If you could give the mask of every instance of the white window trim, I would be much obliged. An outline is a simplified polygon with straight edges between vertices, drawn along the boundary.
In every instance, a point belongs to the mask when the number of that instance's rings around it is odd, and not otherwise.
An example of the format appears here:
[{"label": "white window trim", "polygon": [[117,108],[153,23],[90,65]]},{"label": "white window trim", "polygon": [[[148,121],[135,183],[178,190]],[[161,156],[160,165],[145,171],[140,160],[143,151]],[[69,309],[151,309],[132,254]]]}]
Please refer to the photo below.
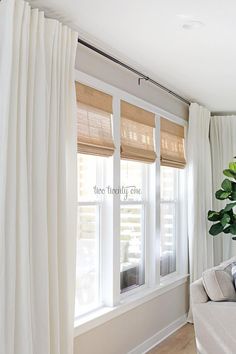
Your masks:
[{"label": "white window trim", "polygon": [[[112,197],[106,196],[103,202],[103,207],[109,210],[111,217],[107,222],[101,221],[101,231],[104,239],[102,253],[107,255],[102,267],[102,280],[103,286],[102,291],[103,303],[103,307],[80,318],[75,320],[75,337],[111,319],[164,293],[186,282],[188,277],[187,270],[187,230],[182,230],[179,242],[182,244],[179,247],[181,254],[179,258],[181,261],[176,272],[160,278],[160,254],[159,239],[155,236],[160,233],[160,160],[158,157],[155,162],[151,166],[149,176],[149,185],[155,185],[156,189],[156,194],[149,187],[148,196],[148,201],[151,207],[145,209],[149,210],[147,217],[149,221],[145,232],[149,235],[146,247],[146,258],[150,260],[146,265],[146,283],[142,286],[136,288],[126,293],[120,294],[120,255],[120,207],[121,203],[119,194]],[[120,100],[124,100],[139,107],[154,113],[156,117],[155,142],[157,156],[160,156],[160,116],[184,126],[186,132],[188,124],[186,120],[113,86],[79,71],[75,70],[75,80],[113,96],[113,120],[114,142],[116,147],[114,155],[105,165],[109,164],[109,170],[113,173],[105,174],[106,182],[114,188],[119,188],[120,182]],[[184,220],[186,209],[186,204],[183,199],[184,194],[182,189],[182,197],[181,202],[185,209],[181,217]],[[107,213],[102,212],[103,217]]]}]

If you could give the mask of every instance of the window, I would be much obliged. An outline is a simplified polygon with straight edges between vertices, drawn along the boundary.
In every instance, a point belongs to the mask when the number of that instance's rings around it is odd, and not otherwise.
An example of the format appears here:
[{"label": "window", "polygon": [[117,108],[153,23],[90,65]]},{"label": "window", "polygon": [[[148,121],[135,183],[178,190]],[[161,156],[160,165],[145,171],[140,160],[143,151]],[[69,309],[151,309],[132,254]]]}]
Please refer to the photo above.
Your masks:
[{"label": "window", "polygon": [[78,220],[77,243],[76,291],[75,314],[77,317],[96,309],[101,306],[103,300],[101,294],[102,285],[101,282],[102,277],[101,272],[102,257],[101,236],[101,214],[103,202],[103,197],[105,189],[103,183],[104,159],[113,155],[115,149],[112,132],[112,96],[80,83],[76,82],[77,110],[77,155],[78,177]]},{"label": "window", "polygon": [[[133,293],[142,295],[142,291],[165,284],[168,279],[175,279],[182,272],[186,272],[186,268],[181,266],[181,261],[187,263],[187,257],[183,250],[183,240],[187,243],[186,230],[182,227],[184,199],[184,174],[182,170],[185,166],[184,135],[184,128],[180,125],[123,100],[125,93],[120,98],[120,90],[114,92],[114,96],[82,84],[76,84],[78,106],[77,143],[78,179],[78,221],[76,277],[76,299],[75,314],[76,318],[82,317],[81,322],[88,320],[86,315],[94,311],[91,316],[96,316],[96,310],[102,307],[120,305]],[[156,130],[156,121],[161,131]],[[160,151],[156,152],[156,146],[160,146]],[[143,107],[150,107],[147,103]]]},{"label": "window", "polygon": [[77,317],[94,309],[99,307],[101,303],[100,290],[100,283],[101,279],[100,268],[100,211],[102,201],[98,194],[95,193],[94,187],[101,188],[102,186],[103,157],[92,156],[83,154],[77,154],[78,168],[78,220],[77,243],[77,256],[76,279],[76,294],[75,315]]},{"label": "window", "polygon": [[120,273],[121,293],[144,284],[145,282],[145,224],[144,220],[145,210],[145,204],[144,200],[145,196],[145,179],[146,165],[142,163],[133,161],[125,161],[121,160],[121,186],[125,189],[125,193],[121,197],[120,237]]}]

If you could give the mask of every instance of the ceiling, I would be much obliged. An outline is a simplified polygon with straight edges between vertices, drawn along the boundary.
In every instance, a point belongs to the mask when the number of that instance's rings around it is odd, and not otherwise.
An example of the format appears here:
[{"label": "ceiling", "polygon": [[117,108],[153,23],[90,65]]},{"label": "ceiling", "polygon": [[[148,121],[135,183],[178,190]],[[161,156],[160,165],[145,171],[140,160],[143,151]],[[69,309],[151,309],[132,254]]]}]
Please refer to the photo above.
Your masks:
[{"label": "ceiling", "polygon": [[[236,112],[236,22],[235,18],[236,10],[236,0],[223,1],[215,0],[109,0],[30,0],[31,4],[45,9],[50,16],[57,17],[78,29],[81,36],[99,47],[141,70],[147,75],[160,82],[190,100],[201,103],[214,112]],[[192,20],[199,21],[204,25],[191,29],[184,29],[183,25]]]}]

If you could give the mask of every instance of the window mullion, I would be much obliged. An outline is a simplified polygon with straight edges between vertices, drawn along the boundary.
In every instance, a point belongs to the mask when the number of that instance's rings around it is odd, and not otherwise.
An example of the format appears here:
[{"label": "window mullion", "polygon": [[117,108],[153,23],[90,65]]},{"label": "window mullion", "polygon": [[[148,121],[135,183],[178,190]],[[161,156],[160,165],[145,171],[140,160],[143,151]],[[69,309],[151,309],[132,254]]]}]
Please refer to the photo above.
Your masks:
[{"label": "window mullion", "polygon": [[147,229],[147,235],[150,235],[147,239],[147,257],[148,261],[147,266],[147,273],[149,286],[154,286],[160,284],[160,158],[159,160],[160,152],[160,117],[156,115],[156,126],[154,138],[156,148],[157,156],[158,156],[155,162],[150,167],[150,172],[148,178],[148,182],[149,187],[148,194],[149,205],[147,218],[148,222]]},{"label": "window mullion", "polygon": [[179,197],[177,205],[176,204],[177,210],[177,226],[178,240],[177,238],[178,246],[177,260],[178,259],[177,265],[179,274],[188,274],[188,267],[187,260],[188,256],[187,233],[187,222],[186,224],[187,216],[187,207],[185,183],[186,175],[186,171],[181,169],[178,173],[178,185]]},{"label": "window mullion", "polygon": [[[116,306],[120,301],[120,246],[119,242],[120,236],[120,196],[117,194],[113,194],[105,193],[102,214],[102,295],[103,301],[106,306]],[[118,97],[113,97],[113,131],[114,141],[116,148],[113,157],[107,159],[105,169],[105,187],[119,188],[120,182],[120,105],[120,101]]]},{"label": "window mullion", "polygon": [[[120,195],[115,193],[113,201],[113,304],[116,305],[120,302]],[[114,156],[113,173],[113,184],[114,188],[120,188],[120,149],[121,141],[120,134],[121,136],[120,127],[121,114],[120,105],[120,99],[118,96],[114,96],[113,101],[113,110],[114,114],[113,119],[113,126],[114,138],[116,149]]]},{"label": "window mullion", "polygon": [[158,286],[160,283],[160,239],[161,235],[160,214],[160,152],[161,142],[160,127],[160,123],[161,117],[157,115],[156,119],[155,140],[157,154],[158,158],[156,159],[155,168],[156,168],[155,173],[156,171],[155,178],[156,182],[155,187],[156,187],[154,195],[155,196],[156,210],[156,215],[154,216],[155,226],[155,242],[154,246],[156,246],[156,252],[155,265],[156,273],[155,278],[155,282]]}]

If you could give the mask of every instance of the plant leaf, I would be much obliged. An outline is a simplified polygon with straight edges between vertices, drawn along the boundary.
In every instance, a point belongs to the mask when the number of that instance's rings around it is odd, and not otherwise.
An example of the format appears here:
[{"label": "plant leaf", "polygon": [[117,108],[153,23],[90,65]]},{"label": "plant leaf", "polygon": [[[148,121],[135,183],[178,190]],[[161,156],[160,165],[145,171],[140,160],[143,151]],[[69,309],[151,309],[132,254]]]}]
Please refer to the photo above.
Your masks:
[{"label": "plant leaf", "polygon": [[215,193],[216,198],[220,200],[222,200],[226,199],[230,196],[231,192],[227,192],[221,189],[219,190]]},{"label": "plant leaf", "polygon": [[217,223],[211,226],[211,227],[209,231],[210,234],[214,236],[217,235],[222,232],[224,228],[220,222],[218,223]]},{"label": "plant leaf", "polygon": [[236,179],[236,172],[230,169],[225,169],[223,172],[224,175],[228,177]]},{"label": "plant leaf", "polygon": [[226,211],[226,212],[231,210],[235,205],[236,207],[236,202],[232,203],[227,204],[225,208],[224,207],[224,211]]},{"label": "plant leaf", "polygon": [[226,213],[225,213],[222,218],[221,221],[220,221],[223,226],[226,226],[230,221],[230,216]]},{"label": "plant leaf", "polygon": [[221,219],[221,216],[219,212],[211,211],[212,210],[208,211],[208,220],[211,221],[217,221]]},{"label": "plant leaf", "polygon": [[236,191],[233,191],[230,196],[231,198],[231,200],[236,200]]},{"label": "plant leaf", "polygon": [[229,169],[236,172],[236,162],[232,162],[230,163],[229,164]]},{"label": "plant leaf", "polygon": [[221,186],[223,190],[227,192],[231,192],[232,190],[232,183],[229,179],[225,179],[222,183]]},{"label": "plant leaf", "polygon": [[233,224],[230,226],[230,230],[231,234],[236,235],[236,224]]},{"label": "plant leaf", "polygon": [[228,227],[224,228],[223,232],[226,234],[230,233],[230,226],[226,226]]}]

